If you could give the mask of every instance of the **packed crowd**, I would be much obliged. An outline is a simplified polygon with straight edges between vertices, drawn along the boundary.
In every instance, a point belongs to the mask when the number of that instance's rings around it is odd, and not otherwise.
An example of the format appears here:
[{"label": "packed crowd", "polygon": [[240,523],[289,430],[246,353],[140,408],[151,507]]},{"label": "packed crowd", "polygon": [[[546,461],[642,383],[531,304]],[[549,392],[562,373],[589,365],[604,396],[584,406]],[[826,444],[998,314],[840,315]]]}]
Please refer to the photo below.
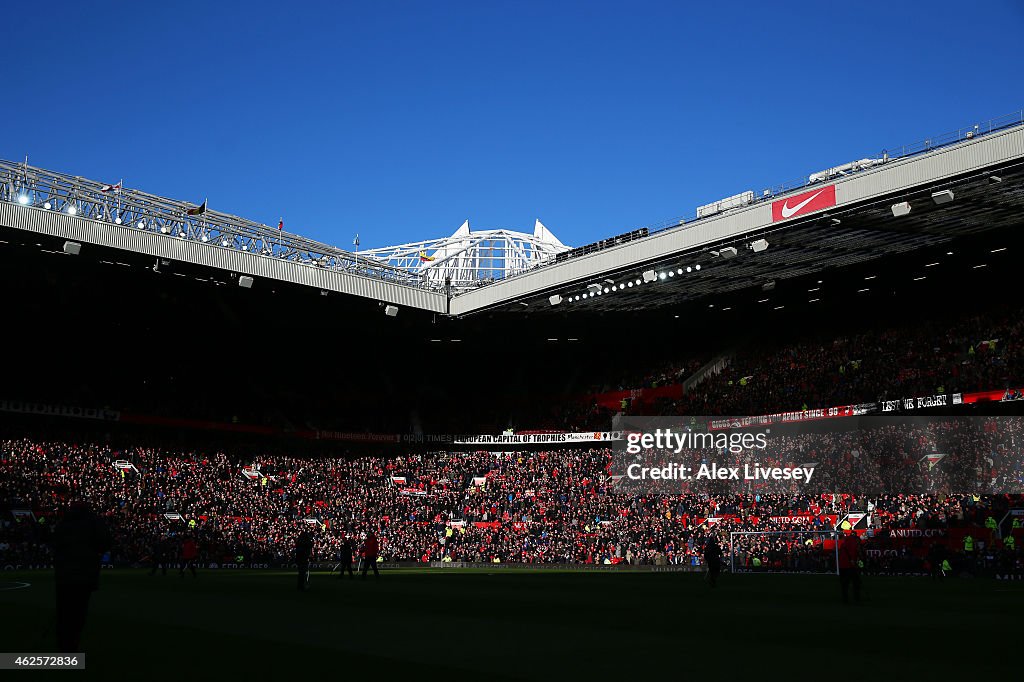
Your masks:
[{"label": "packed crowd", "polygon": [[[379,536],[381,561],[427,561],[698,564],[707,537],[730,530],[788,531],[827,530],[852,511],[868,511],[872,529],[975,525],[1003,516],[1020,498],[1001,493],[961,494],[948,485],[921,489],[921,494],[878,493],[847,479],[845,488],[797,489],[770,488],[728,491],[681,489],[647,494],[621,491],[613,474],[613,454],[606,449],[535,452],[452,452],[352,459],[257,456],[240,458],[222,453],[185,452],[146,447],[117,450],[100,444],[3,440],[0,461],[0,565],[47,563],[48,533],[70,499],[85,499],[104,517],[117,541],[109,561],[124,564],[145,564],[167,543],[194,536],[206,561],[287,562],[301,530],[312,530],[316,538],[315,556],[326,561],[337,554],[343,541],[355,545],[368,530]],[[828,489],[865,490],[861,494],[821,492]],[[911,468],[923,470],[913,451]],[[899,447],[905,446],[909,434],[901,434]]]},{"label": "packed crowd", "polygon": [[[1024,318],[1017,309],[1002,309],[951,321],[944,320],[784,345],[771,349],[762,344],[737,352],[724,370],[705,379],[679,400],[663,400],[657,406],[635,404],[635,412],[644,414],[703,415],[751,415],[976,390],[1018,389],[1024,382]],[[646,388],[645,377],[639,374],[629,384],[634,388]]]}]

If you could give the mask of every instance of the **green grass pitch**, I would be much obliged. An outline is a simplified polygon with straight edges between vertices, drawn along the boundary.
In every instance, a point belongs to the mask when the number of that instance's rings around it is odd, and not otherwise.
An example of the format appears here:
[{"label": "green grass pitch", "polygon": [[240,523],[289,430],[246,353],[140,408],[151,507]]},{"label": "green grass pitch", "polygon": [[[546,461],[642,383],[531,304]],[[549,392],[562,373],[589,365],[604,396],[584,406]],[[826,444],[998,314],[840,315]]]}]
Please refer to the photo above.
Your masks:
[{"label": "green grass pitch", "polygon": [[[297,592],[294,573],[251,570],[202,571],[197,580],[172,573],[150,577],[145,569],[105,571],[93,601],[82,647],[88,655],[86,672],[60,671],[61,679],[146,680],[294,680],[300,676],[363,677],[376,681],[396,679],[665,679],[704,675],[727,679],[831,679],[841,669],[857,680],[882,673],[885,679],[964,679],[963,674],[1011,675],[1012,645],[1024,607],[1024,583],[961,579],[936,584],[925,578],[865,577],[865,602],[845,607],[839,599],[838,579],[832,576],[722,575],[718,589],[710,589],[699,574],[660,573],[434,569],[385,571],[379,580],[342,579],[325,573],[313,573],[309,592]],[[0,590],[0,651],[29,653],[53,652],[53,582],[48,572],[0,573],[0,588],[27,581],[28,588]]]}]

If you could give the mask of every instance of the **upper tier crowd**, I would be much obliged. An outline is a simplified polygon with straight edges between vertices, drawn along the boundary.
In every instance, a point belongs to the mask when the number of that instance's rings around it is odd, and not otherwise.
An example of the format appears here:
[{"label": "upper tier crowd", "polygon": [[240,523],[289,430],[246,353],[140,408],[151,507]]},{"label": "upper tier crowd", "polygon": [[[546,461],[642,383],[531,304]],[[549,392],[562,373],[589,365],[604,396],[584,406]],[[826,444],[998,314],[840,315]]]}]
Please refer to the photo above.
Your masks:
[{"label": "upper tier crowd", "polygon": [[[1024,317],[1018,309],[1001,309],[983,314],[919,324],[790,344],[767,350],[761,343],[736,352],[722,371],[708,376],[679,400],[662,400],[654,406],[637,402],[626,408],[638,414],[689,415],[756,415],[958,392],[1017,389],[1024,387]],[[696,372],[694,364],[674,363],[669,373],[651,372],[618,382],[618,388],[640,389],[663,384],[680,366]],[[594,407],[588,411],[574,411],[566,428],[607,428],[611,412]]]}]

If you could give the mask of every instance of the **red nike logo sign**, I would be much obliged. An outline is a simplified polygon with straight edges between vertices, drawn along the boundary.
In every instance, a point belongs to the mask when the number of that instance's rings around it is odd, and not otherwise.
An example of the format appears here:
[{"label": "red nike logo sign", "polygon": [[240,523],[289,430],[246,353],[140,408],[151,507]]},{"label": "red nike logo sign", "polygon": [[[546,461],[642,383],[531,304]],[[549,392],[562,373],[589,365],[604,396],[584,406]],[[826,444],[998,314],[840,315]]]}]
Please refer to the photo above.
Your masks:
[{"label": "red nike logo sign", "polygon": [[823,190],[816,193],[810,197],[797,204],[791,208],[788,204],[788,200],[784,202],[781,211],[782,218],[788,218],[792,216],[822,193]]},{"label": "red nike logo sign", "polygon": [[835,184],[826,187],[776,201],[772,203],[772,220],[775,222],[810,213],[836,205]]}]

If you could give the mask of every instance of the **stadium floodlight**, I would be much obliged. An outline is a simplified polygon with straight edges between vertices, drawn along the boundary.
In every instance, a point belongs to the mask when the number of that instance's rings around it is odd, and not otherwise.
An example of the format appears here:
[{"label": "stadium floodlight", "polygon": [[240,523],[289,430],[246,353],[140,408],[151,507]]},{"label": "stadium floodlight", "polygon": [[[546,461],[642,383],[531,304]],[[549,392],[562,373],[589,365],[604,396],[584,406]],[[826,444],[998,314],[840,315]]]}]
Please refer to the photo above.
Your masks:
[{"label": "stadium floodlight", "polygon": [[391,317],[396,317],[398,313],[398,307],[393,305],[386,305],[384,311],[386,316]]},{"label": "stadium floodlight", "polygon": [[669,270],[667,274],[668,274],[668,277],[674,277],[675,273],[675,271],[673,270]]},{"label": "stadium floodlight", "polygon": [[222,239],[221,243],[223,247],[227,247],[229,244],[228,240],[226,238],[222,238]]},{"label": "stadium floodlight", "polygon": [[[642,273],[642,278],[644,283],[654,282],[657,278],[657,273],[653,270],[647,270]],[[637,283],[639,286],[640,282],[638,279]]]},{"label": "stadium floodlight", "polygon": [[66,211],[68,215],[72,216],[76,215],[77,211],[76,207],[72,204],[68,204]]},{"label": "stadium floodlight", "polygon": [[658,276],[660,280],[664,280],[667,278],[667,274],[665,272],[661,272]]},{"label": "stadium floodlight", "polygon": [[635,285],[634,284],[631,280],[629,283],[628,281],[628,287],[631,288]]},{"label": "stadium floodlight", "polygon": [[640,286],[641,284],[641,280],[639,279],[637,279],[635,283],[636,283],[637,286]]},{"label": "stadium floodlight", "polygon": [[122,224],[122,220],[120,217],[116,217],[114,222],[116,223],[114,224],[120,225]]},{"label": "stadium floodlight", "polygon": [[701,265],[699,264],[697,264],[694,266],[696,271],[700,271],[701,267]]},{"label": "stadium floodlight", "polygon": [[561,296],[556,294],[549,297],[549,301],[550,305],[554,306],[560,304],[563,300]]},{"label": "stadium floodlight", "polygon": [[143,229],[145,228],[145,224],[144,221],[140,220],[139,222],[138,220],[137,227],[139,229]]},{"label": "stadium floodlight", "polygon": [[757,253],[765,251],[769,245],[768,241],[762,238],[751,242],[750,246],[751,250]]},{"label": "stadium floodlight", "polygon": [[891,210],[894,217],[901,217],[909,214],[911,210],[911,206],[908,202],[904,201],[891,206]]},{"label": "stadium floodlight", "polygon": [[692,267],[687,265],[686,270],[687,273],[691,273],[692,271]]},{"label": "stadium floodlight", "polygon": [[603,293],[609,293],[609,291],[610,291],[608,287],[606,287],[603,289]]},{"label": "stadium floodlight", "polygon": [[49,210],[52,208],[52,204],[48,201],[45,201],[43,205],[44,209]]},{"label": "stadium floodlight", "polygon": [[160,228],[160,232],[163,234],[167,234],[169,231],[168,227],[166,225],[162,225]]},{"label": "stadium floodlight", "polygon": [[725,247],[718,252],[721,258],[725,259],[734,258],[737,254],[737,249],[734,247]]},{"label": "stadium floodlight", "polygon": [[81,244],[76,242],[70,241],[65,241],[63,248],[63,253],[70,255],[79,255],[81,250]]},{"label": "stadium floodlight", "polygon": [[18,203],[22,205],[26,205],[30,202],[28,195],[27,195],[23,193],[18,196]]},{"label": "stadium floodlight", "polygon": [[935,204],[939,205],[952,202],[954,198],[954,193],[950,190],[946,190],[938,191],[931,194],[931,197]]},{"label": "stadium floodlight", "polygon": [[681,275],[683,274],[683,270],[681,267],[676,270],[677,274]]},{"label": "stadium floodlight", "polygon": [[613,285],[611,288],[611,289],[613,292],[618,290],[618,289],[617,285]]},{"label": "stadium floodlight", "polygon": [[249,276],[240,276],[238,279],[238,283],[240,287],[245,288],[251,288],[253,284],[253,277]]}]

